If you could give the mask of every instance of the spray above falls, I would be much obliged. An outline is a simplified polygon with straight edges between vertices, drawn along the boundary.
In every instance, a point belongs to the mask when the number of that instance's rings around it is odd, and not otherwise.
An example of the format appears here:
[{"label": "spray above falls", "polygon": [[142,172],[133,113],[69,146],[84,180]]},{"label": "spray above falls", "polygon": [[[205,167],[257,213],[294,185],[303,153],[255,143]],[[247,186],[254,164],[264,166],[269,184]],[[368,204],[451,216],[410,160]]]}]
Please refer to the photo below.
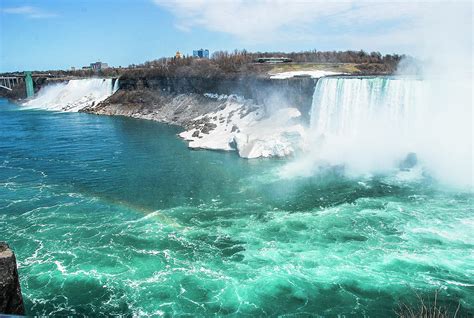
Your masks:
[{"label": "spray above falls", "polygon": [[394,166],[410,152],[417,152],[418,123],[422,122],[426,117],[427,112],[423,98],[423,81],[415,79],[398,79],[383,77],[373,78],[325,78],[318,81],[314,92],[310,126],[308,133],[308,146],[313,157],[319,160],[335,164],[345,165],[350,169],[356,172],[365,172],[389,169]]},{"label": "spray above falls", "polygon": [[56,111],[64,111],[75,112],[85,107],[92,106],[104,100],[114,93],[118,88],[118,78],[114,84],[112,79],[89,78],[91,79],[83,79],[71,80],[67,82],[48,85],[42,88],[39,92],[36,97],[23,104],[30,107]]},{"label": "spray above falls", "polygon": [[[456,108],[449,104],[439,108],[434,106],[430,99],[432,88],[430,81],[411,78],[371,77],[361,78],[339,77],[329,77],[318,80],[314,93],[306,139],[306,150],[304,154],[285,168],[282,174],[291,176],[298,175],[310,175],[322,166],[343,166],[348,174],[374,173],[397,169],[407,156],[415,153],[424,169],[432,175],[447,180],[446,176],[453,176],[456,169],[462,169],[459,180],[448,180],[469,185],[469,177],[472,173],[467,154],[472,146],[468,141],[468,136],[451,136],[456,130],[450,127],[457,124],[439,120],[445,112],[454,113]],[[449,138],[452,150],[440,148],[440,141]],[[463,173],[465,178],[461,181]]]}]

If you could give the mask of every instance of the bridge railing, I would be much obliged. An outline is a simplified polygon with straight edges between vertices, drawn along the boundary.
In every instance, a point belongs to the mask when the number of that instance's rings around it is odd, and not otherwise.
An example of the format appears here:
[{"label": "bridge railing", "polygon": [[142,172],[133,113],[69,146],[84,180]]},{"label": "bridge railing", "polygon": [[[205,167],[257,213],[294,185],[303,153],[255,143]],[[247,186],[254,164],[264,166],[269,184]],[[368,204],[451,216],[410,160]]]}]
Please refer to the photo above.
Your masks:
[{"label": "bridge railing", "polygon": [[8,76],[10,77],[0,76],[0,88],[6,89],[11,91],[14,87],[23,81],[23,78],[21,77],[14,77]]}]

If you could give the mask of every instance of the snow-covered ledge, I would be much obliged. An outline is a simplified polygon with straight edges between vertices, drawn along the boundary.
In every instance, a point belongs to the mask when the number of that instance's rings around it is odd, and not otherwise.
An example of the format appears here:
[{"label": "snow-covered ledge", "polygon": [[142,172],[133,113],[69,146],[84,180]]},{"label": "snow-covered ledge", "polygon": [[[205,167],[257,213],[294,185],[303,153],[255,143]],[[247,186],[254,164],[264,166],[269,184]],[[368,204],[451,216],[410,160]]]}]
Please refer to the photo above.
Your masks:
[{"label": "snow-covered ledge", "polygon": [[291,155],[301,147],[304,136],[304,128],[299,122],[300,112],[295,108],[282,108],[269,115],[265,114],[263,106],[254,104],[249,101],[234,95],[228,96],[215,96],[208,94],[207,97],[225,100],[218,111],[194,118],[194,127],[180,134],[182,138],[189,141],[189,148],[196,148],[233,151],[237,150],[240,156],[246,158],[273,157],[281,157]]},{"label": "snow-covered ledge", "polygon": [[312,78],[318,78],[331,75],[339,75],[344,73],[332,72],[333,71],[314,70],[304,70],[302,71],[291,71],[278,73],[274,74],[270,74],[270,78],[273,79],[286,79],[291,78],[297,76],[309,76]]}]

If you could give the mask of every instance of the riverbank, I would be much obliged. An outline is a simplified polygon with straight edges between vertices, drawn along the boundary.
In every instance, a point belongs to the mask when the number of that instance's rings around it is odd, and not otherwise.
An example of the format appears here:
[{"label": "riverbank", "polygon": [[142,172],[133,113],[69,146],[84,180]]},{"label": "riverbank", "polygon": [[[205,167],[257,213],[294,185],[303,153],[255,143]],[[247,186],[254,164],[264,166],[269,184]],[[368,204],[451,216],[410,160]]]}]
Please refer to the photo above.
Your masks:
[{"label": "riverbank", "polygon": [[[312,102],[312,97],[317,79],[309,75],[304,77],[290,77],[283,79],[274,79],[248,76],[244,77],[209,78],[193,77],[120,78],[120,90],[102,102],[92,106],[83,108],[81,112],[105,115],[118,115],[152,120],[179,125],[185,130],[180,136],[188,141],[190,148],[237,151],[241,157],[249,158],[279,156],[286,156],[294,153],[300,149],[303,136],[303,123],[307,121]],[[275,125],[265,128],[265,121],[274,121]]]},{"label": "riverbank", "polygon": [[[385,77],[364,77],[319,70],[313,71],[286,72],[276,73],[269,77],[250,76],[240,77],[231,76],[207,78],[196,76],[171,77],[167,76],[149,77],[125,76],[119,79],[92,79],[74,80],[44,87],[34,98],[23,105],[57,111],[77,111],[100,115],[124,116],[157,121],[180,126],[185,130],[179,135],[189,142],[189,148],[235,151],[243,158],[276,157],[286,157],[311,148],[316,141],[314,136],[308,139],[308,129],[311,124],[311,116],[320,109],[318,98],[328,93],[325,108],[337,102],[345,102],[339,107],[347,107],[346,115],[352,111],[350,105],[337,97],[337,88],[343,89],[346,83],[351,83],[343,94],[353,95],[352,99],[370,98],[358,101],[363,107],[376,100],[387,104],[383,107],[400,107],[401,112],[407,103],[413,103],[416,99],[415,92],[410,87],[419,87],[417,81],[396,79]],[[330,80],[333,85],[341,77],[341,83],[319,91],[315,100],[316,88],[320,81]],[[336,119],[322,112],[323,119],[330,124],[330,129],[336,128],[340,124],[332,121]],[[358,123],[358,115],[354,114],[343,121]],[[370,120],[370,109],[360,121]],[[393,88],[387,89],[389,83],[397,83]],[[402,160],[406,153],[401,155],[395,160]],[[387,98],[386,102],[379,98]]]}]

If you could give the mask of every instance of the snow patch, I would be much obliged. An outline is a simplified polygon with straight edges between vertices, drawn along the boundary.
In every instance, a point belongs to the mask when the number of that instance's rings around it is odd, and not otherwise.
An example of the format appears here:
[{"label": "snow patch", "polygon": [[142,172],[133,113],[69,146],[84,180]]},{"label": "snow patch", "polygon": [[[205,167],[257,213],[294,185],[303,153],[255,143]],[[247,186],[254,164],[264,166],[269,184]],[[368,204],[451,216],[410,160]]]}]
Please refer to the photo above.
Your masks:
[{"label": "snow patch", "polygon": [[[277,111],[270,116],[266,116],[264,106],[256,105],[240,97],[229,95],[218,111],[199,116],[194,119],[195,126],[179,135],[189,142],[189,148],[196,148],[231,151],[236,149],[241,157],[247,158],[270,157],[281,157],[290,155],[301,148],[304,132],[304,127],[297,122],[301,114],[296,108],[284,108]],[[223,95],[213,95],[213,98],[224,100]]]},{"label": "snow patch", "polygon": [[290,155],[302,147],[301,143],[304,138],[305,131],[303,126],[297,123],[294,119],[300,117],[301,113],[295,108],[285,108],[277,111],[269,117],[242,128],[241,132],[234,135],[234,140],[240,156],[246,158],[271,157],[282,157]]},{"label": "snow patch", "polygon": [[309,76],[312,78],[319,78],[330,75],[339,75],[344,73],[332,72],[333,71],[312,70],[308,70],[306,71],[295,71],[283,72],[275,74],[271,74],[270,78],[273,79],[286,79],[291,78],[297,76]]}]

